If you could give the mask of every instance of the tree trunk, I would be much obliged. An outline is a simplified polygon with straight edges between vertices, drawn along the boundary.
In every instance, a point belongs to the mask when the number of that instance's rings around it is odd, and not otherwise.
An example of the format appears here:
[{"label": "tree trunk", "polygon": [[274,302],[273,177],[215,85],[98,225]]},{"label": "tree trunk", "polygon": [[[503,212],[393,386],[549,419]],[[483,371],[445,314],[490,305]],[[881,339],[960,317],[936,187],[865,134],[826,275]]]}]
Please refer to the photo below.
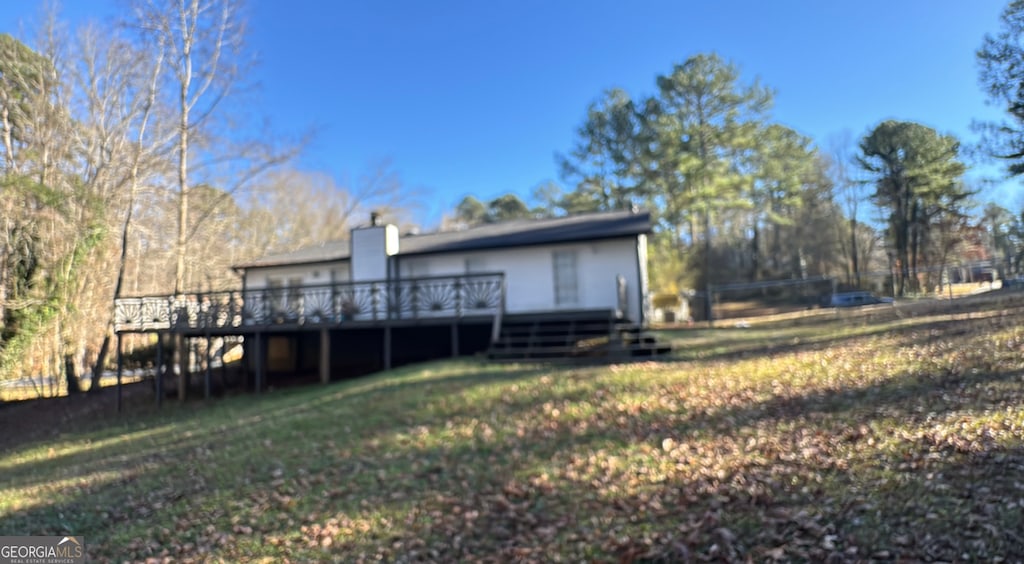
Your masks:
[{"label": "tree trunk", "polygon": [[[116,314],[116,300],[122,296],[126,273],[130,228],[133,215],[134,203],[137,182],[135,178],[138,173],[138,163],[136,163],[133,172],[133,178],[125,220],[122,225],[121,236],[121,246],[116,280],[107,324],[103,339],[93,369],[94,378],[101,374],[105,367],[114,329],[114,318]],[[99,391],[99,386],[91,386],[89,392]]]},{"label": "tree trunk", "polygon": [[176,256],[175,285],[175,295],[179,295],[185,291],[185,264],[188,223],[188,203],[189,190],[188,179],[188,156],[189,138],[188,123],[187,84],[183,82],[181,92],[181,115],[179,127],[179,142],[178,146],[179,158],[178,177],[179,183],[178,232],[175,250]]},{"label": "tree trunk", "polygon": [[[116,300],[122,296],[126,277],[129,242],[136,198],[138,190],[143,144],[145,140],[149,121],[156,98],[159,76],[163,65],[164,53],[160,51],[153,66],[147,99],[143,109],[137,137],[137,143],[132,158],[128,199],[124,222],[121,227],[120,248],[116,281],[111,302],[110,313],[106,329],[93,370],[94,375],[101,374],[105,366],[113,330]],[[93,386],[89,391],[99,390],[99,386]],[[136,271],[135,280],[138,284],[138,271]]]},{"label": "tree trunk", "polygon": [[3,221],[3,227],[0,236],[4,238],[0,242],[0,336],[2,336],[6,328],[7,316],[8,286],[10,282],[9,273],[9,258],[11,254],[10,236],[12,227],[10,217],[7,213],[7,209],[6,202],[3,202],[5,210]]},{"label": "tree trunk", "polygon": [[705,286],[711,284],[711,253],[712,247],[710,223],[711,210],[705,210],[702,221],[703,221],[704,249],[703,265]]},{"label": "tree trunk", "polygon": [[917,275],[918,267],[917,263],[918,259],[918,254],[919,232],[917,226],[915,225],[911,227],[910,232],[909,252],[910,280],[909,287],[912,292],[918,292],[918,282]]},{"label": "tree trunk", "polygon": [[72,355],[65,355],[64,360],[64,372],[67,391],[68,395],[76,395],[82,392],[79,380],[75,372],[75,363]]},{"label": "tree trunk", "polygon": [[857,288],[861,287],[860,267],[859,265],[856,232],[857,234],[857,221],[855,217],[851,217],[850,222],[850,238],[851,260],[852,271],[855,284]]},{"label": "tree trunk", "polygon": [[759,230],[756,222],[753,229],[753,233],[751,241],[751,268],[749,276],[750,282],[757,282],[759,271]]}]

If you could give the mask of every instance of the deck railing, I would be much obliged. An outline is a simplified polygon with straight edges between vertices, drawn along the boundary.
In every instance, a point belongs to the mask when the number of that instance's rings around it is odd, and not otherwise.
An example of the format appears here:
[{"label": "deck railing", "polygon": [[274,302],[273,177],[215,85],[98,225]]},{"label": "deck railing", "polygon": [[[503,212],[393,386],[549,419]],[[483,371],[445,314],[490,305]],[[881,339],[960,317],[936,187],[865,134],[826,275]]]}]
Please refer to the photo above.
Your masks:
[{"label": "deck railing", "polygon": [[267,288],[148,297],[120,298],[115,300],[115,330],[119,332],[173,330],[221,330],[244,327],[275,326],[279,327],[312,324],[342,324],[348,322],[382,322],[391,320],[440,319],[460,319],[467,316],[499,316],[503,312],[505,296],[504,274],[496,273],[427,277],[386,281],[351,282],[284,288]]}]

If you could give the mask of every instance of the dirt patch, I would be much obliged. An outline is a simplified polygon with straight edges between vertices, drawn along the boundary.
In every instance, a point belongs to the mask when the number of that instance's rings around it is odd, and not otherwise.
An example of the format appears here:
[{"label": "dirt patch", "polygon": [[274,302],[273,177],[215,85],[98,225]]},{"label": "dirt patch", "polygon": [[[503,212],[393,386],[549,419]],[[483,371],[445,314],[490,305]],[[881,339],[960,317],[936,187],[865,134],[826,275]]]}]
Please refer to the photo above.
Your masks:
[{"label": "dirt patch", "polygon": [[111,422],[153,409],[156,399],[151,382],[145,381],[122,386],[122,412],[117,412],[117,390],[113,387],[105,388],[99,392],[52,398],[46,398],[0,403],[0,453],[40,441],[58,439],[62,434],[107,426]]}]

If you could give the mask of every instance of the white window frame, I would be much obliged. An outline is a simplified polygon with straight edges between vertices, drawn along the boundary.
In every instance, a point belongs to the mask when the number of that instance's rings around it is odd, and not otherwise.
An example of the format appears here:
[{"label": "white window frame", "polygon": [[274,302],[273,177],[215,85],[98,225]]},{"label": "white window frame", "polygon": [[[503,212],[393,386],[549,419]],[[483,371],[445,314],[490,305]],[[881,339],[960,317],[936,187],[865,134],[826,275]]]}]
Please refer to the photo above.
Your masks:
[{"label": "white window frame", "polygon": [[304,297],[303,294],[304,279],[300,276],[292,276],[287,279],[286,288],[287,286],[287,302],[290,307],[297,307],[302,301]]},{"label": "white window frame", "polygon": [[268,276],[266,279],[266,288],[273,303],[280,309],[284,301],[287,294],[287,284],[285,278],[276,276],[272,277]]},{"label": "white window frame", "polygon": [[556,307],[580,306],[580,291],[578,263],[578,252],[574,250],[558,250],[552,252],[553,289],[554,303]]}]

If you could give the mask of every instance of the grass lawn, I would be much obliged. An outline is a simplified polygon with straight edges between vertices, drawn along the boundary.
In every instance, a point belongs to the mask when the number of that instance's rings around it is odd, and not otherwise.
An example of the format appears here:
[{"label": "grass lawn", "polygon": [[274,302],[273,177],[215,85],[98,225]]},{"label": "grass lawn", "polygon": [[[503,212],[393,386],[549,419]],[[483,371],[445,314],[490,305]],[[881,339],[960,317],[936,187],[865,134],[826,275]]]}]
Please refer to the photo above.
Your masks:
[{"label": "grass lawn", "polygon": [[469,360],[418,365],[359,380],[135,412],[119,419],[93,422],[53,437],[10,442],[0,454],[0,534],[83,534],[94,560],[332,561],[387,560],[697,561],[704,560],[856,561],[867,560],[1021,561],[1024,557],[1024,301],[980,304],[972,311],[830,317],[803,324],[667,332],[680,350],[668,361],[597,367],[483,364]]}]

